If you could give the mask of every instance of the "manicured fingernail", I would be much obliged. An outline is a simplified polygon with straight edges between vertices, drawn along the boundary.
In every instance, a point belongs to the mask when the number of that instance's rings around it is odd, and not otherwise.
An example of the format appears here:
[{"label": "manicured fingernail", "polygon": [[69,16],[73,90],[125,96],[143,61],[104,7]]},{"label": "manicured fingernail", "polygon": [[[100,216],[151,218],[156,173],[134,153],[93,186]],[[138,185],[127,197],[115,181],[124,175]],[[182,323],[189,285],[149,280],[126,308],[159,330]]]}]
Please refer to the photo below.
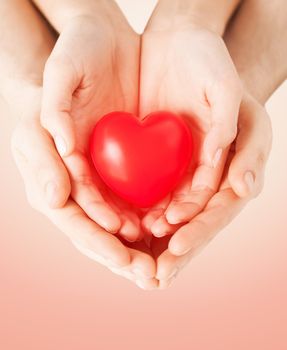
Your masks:
[{"label": "manicured fingernail", "polygon": [[216,168],[219,163],[220,160],[222,156],[223,151],[221,148],[217,150],[214,156],[213,161],[213,167]]},{"label": "manicured fingernail", "polygon": [[57,193],[58,189],[57,185],[53,182],[52,181],[47,184],[45,189],[46,197],[48,202],[51,206],[55,205],[57,197]]},{"label": "manicured fingernail", "polygon": [[56,135],[54,139],[54,140],[57,150],[61,157],[65,156],[66,152],[67,152],[67,148],[66,144],[64,140],[61,136],[57,135]]},{"label": "manicured fingernail", "polygon": [[251,171],[247,171],[244,176],[244,180],[247,186],[250,193],[254,192],[253,191],[255,180],[255,178],[252,172]]}]

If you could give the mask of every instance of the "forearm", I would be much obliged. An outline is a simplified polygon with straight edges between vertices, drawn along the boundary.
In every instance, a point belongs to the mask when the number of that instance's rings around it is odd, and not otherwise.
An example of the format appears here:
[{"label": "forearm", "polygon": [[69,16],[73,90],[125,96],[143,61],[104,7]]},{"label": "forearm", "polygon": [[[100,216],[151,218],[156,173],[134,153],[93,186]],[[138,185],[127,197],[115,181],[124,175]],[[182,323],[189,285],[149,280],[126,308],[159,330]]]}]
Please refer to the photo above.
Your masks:
[{"label": "forearm", "polygon": [[264,104],[270,96],[276,89],[287,77],[287,4],[286,0],[275,0],[271,1],[265,0],[245,0],[226,32],[225,37],[225,41],[238,71],[247,90],[260,102]]},{"label": "forearm", "polygon": [[159,30],[177,28],[181,28],[192,25],[205,28],[220,34],[218,35],[223,35],[227,24],[230,18],[241,1],[239,0],[216,0],[218,1],[210,0],[160,0],[149,22],[149,28],[155,30]]},{"label": "forearm", "polygon": [[112,0],[48,0],[32,0],[47,19],[59,33],[60,33],[68,22],[76,17],[80,17],[85,16],[90,17],[94,17],[98,19],[111,21],[114,25],[125,23],[127,23],[115,2]]},{"label": "forearm", "polygon": [[21,105],[26,93],[31,85],[41,86],[42,80],[42,74],[46,60],[49,55],[54,44],[54,39],[53,35],[41,17],[29,1],[19,0],[0,1],[0,14],[1,18],[0,27],[0,73],[1,77],[0,84],[0,93],[9,104],[15,108],[21,109]]}]

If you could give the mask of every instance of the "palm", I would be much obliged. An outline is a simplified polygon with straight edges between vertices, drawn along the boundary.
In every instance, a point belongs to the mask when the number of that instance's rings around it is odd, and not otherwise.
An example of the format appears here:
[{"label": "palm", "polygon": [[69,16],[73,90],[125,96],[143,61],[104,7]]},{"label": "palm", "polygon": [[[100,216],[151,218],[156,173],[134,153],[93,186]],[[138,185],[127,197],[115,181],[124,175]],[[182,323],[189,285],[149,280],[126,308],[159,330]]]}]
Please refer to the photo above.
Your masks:
[{"label": "palm", "polygon": [[[171,110],[185,117],[192,132],[195,145],[195,151],[189,171],[186,177],[171,198],[176,202],[182,204],[181,209],[189,211],[189,217],[183,217],[183,221],[189,219],[202,209],[212,195],[217,189],[222,173],[224,162],[221,162],[220,166],[215,169],[207,165],[203,150],[204,142],[211,126],[212,105],[208,98],[212,99],[212,79],[220,73],[214,70],[214,62],[210,62],[216,57],[212,52],[217,50],[220,45],[212,34],[205,35],[198,40],[197,45],[187,46],[191,39],[188,32],[171,33],[151,32],[144,37],[143,43],[141,89],[141,115],[147,114],[150,110]],[[154,220],[160,218],[153,233],[159,236],[163,233],[172,233],[177,227],[169,225],[162,215],[169,203],[168,198],[155,207],[156,214],[150,213]],[[191,186],[197,186],[202,191],[190,191]],[[150,230],[153,220],[148,219],[148,225]],[[203,192],[200,185],[204,185],[205,189]],[[207,41],[210,44],[206,50]]]},{"label": "palm", "polygon": [[62,34],[56,45],[55,52],[65,52],[65,70],[69,79],[73,79],[73,86],[68,111],[72,119],[75,132],[76,145],[75,150],[72,154],[64,159],[65,164],[71,176],[72,184],[72,197],[83,209],[87,215],[106,228],[103,217],[104,209],[96,206],[102,201],[102,197],[115,212],[120,216],[122,225],[121,233],[129,239],[139,238],[139,220],[135,214],[130,211],[128,205],[118,199],[115,201],[95,172],[89,154],[89,140],[91,132],[95,124],[103,115],[116,110],[124,110],[132,113],[136,113],[138,93],[138,71],[139,49],[139,37],[131,31],[118,35],[105,23],[85,23],[83,27],[80,23],[75,23]]}]

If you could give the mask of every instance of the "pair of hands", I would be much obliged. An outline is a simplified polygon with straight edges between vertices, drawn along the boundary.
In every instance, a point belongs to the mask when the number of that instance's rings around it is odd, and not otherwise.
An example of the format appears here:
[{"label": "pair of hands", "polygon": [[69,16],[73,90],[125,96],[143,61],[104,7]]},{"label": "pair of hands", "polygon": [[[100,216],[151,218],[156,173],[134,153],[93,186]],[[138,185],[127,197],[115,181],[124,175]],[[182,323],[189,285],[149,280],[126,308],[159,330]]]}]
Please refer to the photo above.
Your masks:
[{"label": "pair of hands", "polygon": [[[191,258],[202,247],[237,214],[251,197],[259,193],[263,181],[264,167],[270,149],[271,135],[269,118],[263,108],[250,96],[245,93],[241,104],[242,95],[240,82],[222,39],[215,34],[202,28],[188,27],[173,31],[147,30],[141,39],[134,33],[125,21],[116,24],[108,17],[92,17],[82,16],[73,19],[64,28],[45,67],[43,91],[40,87],[31,87],[27,95],[31,108],[23,117],[13,137],[13,152],[25,183],[28,197],[32,206],[46,215],[64,232],[68,235],[81,252],[108,267],[114,272],[134,281],[142,288],[149,289],[168,286],[178,272]],[[104,185],[92,172],[87,146],[91,129],[101,116],[113,110],[123,110],[144,116],[153,110],[167,109],[188,117],[191,127],[200,147],[190,172],[177,191],[146,213],[137,212],[107,190]],[[163,238],[150,237],[143,240],[143,229]],[[238,134],[236,140],[229,150],[229,145]],[[237,134],[237,122],[239,109],[239,129]]]}]

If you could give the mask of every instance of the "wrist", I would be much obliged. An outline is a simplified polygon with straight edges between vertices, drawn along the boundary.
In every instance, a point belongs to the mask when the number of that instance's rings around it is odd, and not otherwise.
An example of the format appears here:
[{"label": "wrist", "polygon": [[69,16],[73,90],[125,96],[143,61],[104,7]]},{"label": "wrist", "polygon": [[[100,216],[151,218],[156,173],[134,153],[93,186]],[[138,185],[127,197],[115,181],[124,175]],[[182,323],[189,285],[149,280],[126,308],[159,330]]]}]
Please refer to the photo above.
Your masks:
[{"label": "wrist", "polygon": [[128,22],[122,14],[119,8],[113,0],[99,0],[95,1],[85,0],[77,2],[62,1],[62,2],[55,1],[47,2],[43,0],[34,0],[44,15],[59,33],[72,21],[76,21],[82,18],[88,19],[92,21],[105,21],[117,27],[126,26]]},{"label": "wrist", "polygon": [[6,79],[4,83],[5,87],[1,86],[0,91],[1,96],[7,104],[12,116],[16,119],[23,119],[28,118],[33,115],[34,116],[36,111],[40,112],[41,107],[42,85],[37,81],[32,81],[28,79]]},{"label": "wrist", "polygon": [[208,0],[161,0],[155,10],[148,24],[147,30],[156,31],[164,31],[190,29],[208,30],[222,36],[224,32],[229,19],[234,11],[240,0],[231,0],[227,4],[225,0],[221,0],[222,4],[218,4],[217,2]]},{"label": "wrist", "polygon": [[277,88],[279,84],[274,81],[267,79],[265,73],[261,68],[257,66],[253,69],[250,67],[245,70],[240,70],[238,73],[241,79],[243,86],[244,90],[246,91],[262,105],[265,105],[269,98],[272,94]]}]

